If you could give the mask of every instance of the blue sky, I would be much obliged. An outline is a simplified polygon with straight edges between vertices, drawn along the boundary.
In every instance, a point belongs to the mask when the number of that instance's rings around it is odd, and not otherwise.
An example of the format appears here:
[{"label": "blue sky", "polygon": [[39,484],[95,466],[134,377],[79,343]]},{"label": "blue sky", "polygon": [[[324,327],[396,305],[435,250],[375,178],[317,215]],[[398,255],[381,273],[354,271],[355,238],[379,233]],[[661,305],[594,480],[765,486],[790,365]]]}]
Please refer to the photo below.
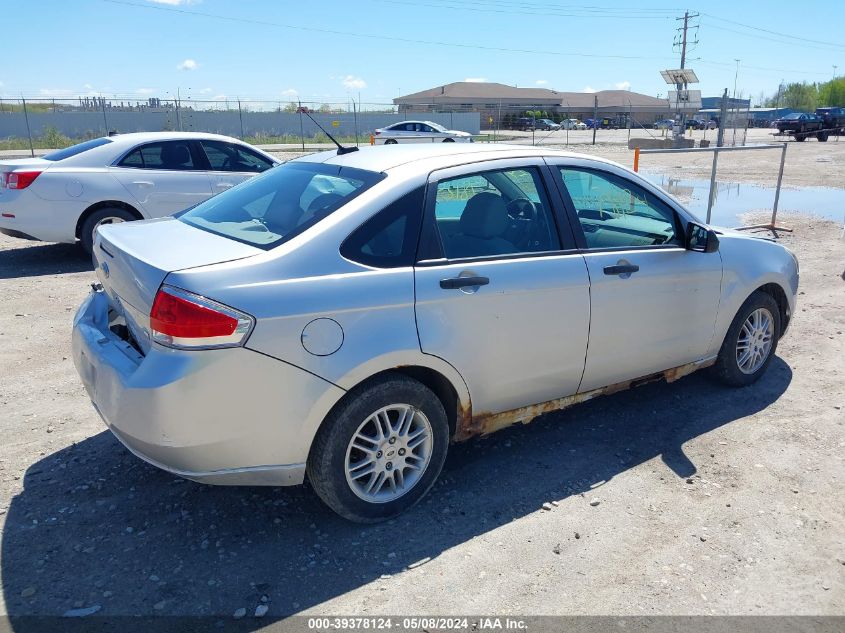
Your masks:
[{"label": "blue sky", "polygon": [[[686,7],[664,0],[642,4],[601,0],[577,3],[542,0],[374,0],[293,2],[278,0],[29,0],[3,5],[2,35],[5,64],[0,65],[0,96],[72,97],[89,94],[143,99],[151,95],[166,97],[177,92],[195,99],[253,99],[346,102],[350,97],[373,103],[454,81],[477,80],[577,91],[623,88],[654,95],[667,93],[658,70],[678,67],[679,53],[671,46],[685,8],[698,11],[697,44],[689,50],[687,66],[697,71],[705,97],[732,88],[739,58],[737,90],[746,96],[775,92],[780,81],[827,81],[834,73],[845,76],[844,1],[750,2],[712,0],[702,7]],[[808,19],[780,18],[795,13]]]}]

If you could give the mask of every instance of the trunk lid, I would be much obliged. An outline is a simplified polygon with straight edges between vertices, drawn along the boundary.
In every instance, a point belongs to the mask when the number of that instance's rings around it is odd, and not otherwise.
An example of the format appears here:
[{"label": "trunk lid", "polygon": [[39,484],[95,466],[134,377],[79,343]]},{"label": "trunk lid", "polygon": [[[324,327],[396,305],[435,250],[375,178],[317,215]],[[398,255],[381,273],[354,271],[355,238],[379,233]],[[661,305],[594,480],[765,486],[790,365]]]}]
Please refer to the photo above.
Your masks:
[{"label": "trunk lid", "polygon": [[93,250],[97,276],[106,293],[115,317],[122,317],[135,342],[145,354],[150,347],[149,316],[156,293],[167,275],[172,272],[240,259],[264,253],[261,249],[192,227],[174,218],[168,217],[151,220],[102,226],[97,232]]}]

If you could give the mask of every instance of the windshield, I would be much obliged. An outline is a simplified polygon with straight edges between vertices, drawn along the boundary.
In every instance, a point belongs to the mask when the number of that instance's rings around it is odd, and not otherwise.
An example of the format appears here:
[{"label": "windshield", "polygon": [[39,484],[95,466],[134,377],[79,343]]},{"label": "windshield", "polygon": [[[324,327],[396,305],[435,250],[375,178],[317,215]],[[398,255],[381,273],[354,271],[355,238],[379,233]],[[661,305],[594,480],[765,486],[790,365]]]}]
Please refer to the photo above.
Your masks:
[{"label": "windshield", "polygon": [[802,115],[798,113],[794,113],[785,116],[784,119],[799,119]]},{"label": "windshield", "polygon": [[440,132],[444,132],[448,130],[443,126],[433,122],[428,121],[426,123],[437,131]]},{"label": "windshield", "polygon": [[384,174],[334,165],[302,162],[288,162],[214,197],[177,216],[182,221],[197,228],[268,250],[282,243],[317,223],[384,178]]},{"label": "windshield", "polygon": [[87,141],[62,149],[50,153],[43,156],[44,159],[52,161],[59,161],[79,154],[89,150],[112,142],[112,140],[104,137]]}]

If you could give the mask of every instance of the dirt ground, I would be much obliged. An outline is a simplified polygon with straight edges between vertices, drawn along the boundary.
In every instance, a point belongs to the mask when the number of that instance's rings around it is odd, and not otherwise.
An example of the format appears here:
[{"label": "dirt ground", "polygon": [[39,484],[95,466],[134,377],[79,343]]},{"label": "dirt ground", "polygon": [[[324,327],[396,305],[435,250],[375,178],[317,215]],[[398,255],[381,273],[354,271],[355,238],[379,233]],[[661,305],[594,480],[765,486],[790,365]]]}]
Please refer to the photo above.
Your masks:
[{"label": "dirt ground", "polygon": [[[440,481],[420,507],[386,524],[364,527],[347,523],[323,507],[307,487],[282,489],[209,487],[178,479],[143,463],[120,446],[94,412],[70,360],[70,319],[95,279],[89,262],[75,247],[24,242],[0,236],[0,554],[1,612],[11,616],[56,615],[84,608],[99,615],[218,615],[225,619],[245,608],[247,630],[287,614],[763,614],[844,615],[845,607],[845,243],[840,225],[796,214],[787,219],[796,232],[777,238],[797,253],[802,268],[798,310],[767,374],[754,387],[727,390],[698,373],[671,384],[652,384],[596,400],[492,436],[453,447]],[[790,160],[835,171],[842,187],[845,144],[790,144]],[[744,165],[746,176],[769,168],[756,163]],[[251,618],[260,603],[270,607],[264,619]],[[795,184],[830,184],[792,175]],[[13,630],[31,630],[27,619],[14,621]],[[627,150],[600,147],[599,151],[627,156]]]}]

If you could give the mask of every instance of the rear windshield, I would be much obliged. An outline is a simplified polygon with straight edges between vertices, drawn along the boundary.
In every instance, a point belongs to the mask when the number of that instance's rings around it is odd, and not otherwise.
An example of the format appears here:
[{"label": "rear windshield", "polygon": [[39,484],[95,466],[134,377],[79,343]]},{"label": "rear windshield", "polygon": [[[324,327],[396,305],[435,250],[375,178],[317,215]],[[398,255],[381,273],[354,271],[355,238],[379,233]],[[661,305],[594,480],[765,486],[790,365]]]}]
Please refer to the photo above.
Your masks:
[{"label": "rear windshield", "polygon": [[112,140],[104,137],[87,141],[62,149],[50,153],[43,156],[44,159],[52,161],[59,161],[79,154],[89,150],[112,142]]},{"label": "rear windshield", "polygon": [[384,178],[384,174],[334,165],[302,162],[286,163],[210,199],[177,216],[182,221],[197,228],[267,250],[275,247],[317,223]]}]

